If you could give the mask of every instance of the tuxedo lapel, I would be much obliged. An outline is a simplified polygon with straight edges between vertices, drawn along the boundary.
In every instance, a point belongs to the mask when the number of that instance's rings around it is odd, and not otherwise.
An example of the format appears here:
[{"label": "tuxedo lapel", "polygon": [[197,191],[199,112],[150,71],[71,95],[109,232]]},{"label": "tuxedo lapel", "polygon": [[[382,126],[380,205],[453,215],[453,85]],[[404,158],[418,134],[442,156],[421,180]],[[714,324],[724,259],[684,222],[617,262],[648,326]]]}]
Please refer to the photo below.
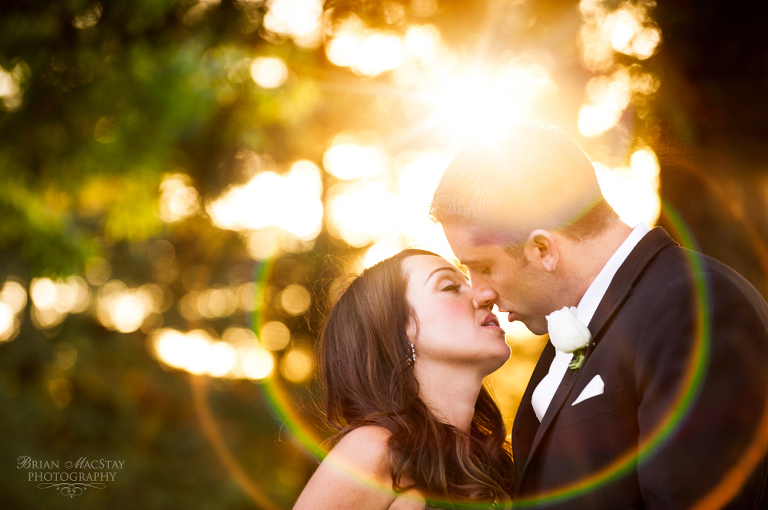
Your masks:
[{"label": "tuxedo lapel", "polygon": [[555,355],[555,350],[552,344],[548,342],[541,354],[519,406],[514,420],[512,433],[513,453],[515,466],[523,467],[526,463],[530,448],[539,425],[539,421],[535,414],[531,402],[533,391],[536,387],[547,374],[552,361]]},{"label": "tuxedo lapel", "polygon": [[616,273],[595,312],[588,326],[592,337],[586,355],[589,356],[601,339],[604,332],[614,314],[620,309],[626,299],[630,296],[635,284],[641,277],[652,261],[663,249],[676,244],[661,227],[656,227],[643,237],[624,262]]},{"label": "tuxedo lapel", "polygon": [[542,439],[549,428],[554,418],[559,412],[570,393],[581,371],[568,369],[549,406],[541,422],[536,431],[525,464],[519,477],[518,484],[522,480],[533,456]]},{"label": "tuxedo lapel", "polygon": [[[642,238],[618,270],[596,310],[588,327],[593,336],[586,353],[584,363],[586,363],[605,332],[615,314],[631,294],[633,288],[653,259],[666,247],[676,244],[662,228],[656,227]],[[526,451],[525,463],[518,477],[518,484],[521,482],[539,444],[570,394],[583,370],[574,370],[568,369],[536,431],[530,449]],[[541,379],[535,382],[532,378],[525,395],[529,398]],[[549,365],[544,371],[546,375]],[[517,426],[517,418],[513,425]]]}]

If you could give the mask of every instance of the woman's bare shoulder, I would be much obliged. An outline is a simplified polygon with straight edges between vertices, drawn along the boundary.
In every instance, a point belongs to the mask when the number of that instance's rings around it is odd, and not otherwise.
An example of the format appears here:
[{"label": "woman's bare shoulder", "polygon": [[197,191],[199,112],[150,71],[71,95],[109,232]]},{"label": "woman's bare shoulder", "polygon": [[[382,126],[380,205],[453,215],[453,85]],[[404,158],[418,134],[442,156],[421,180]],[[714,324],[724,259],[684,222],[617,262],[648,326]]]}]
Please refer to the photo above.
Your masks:
[{"label": "woman's bare shoulder", "polygon": [[372,448],[385,450],[388,448],[387,443],[392,434],[385,428],[373,425],[367,425],[354,428],[345,434],[339,441],[333,449],[340,447],[347,448],[364,445]]},{"label": "woman's bare shoulder", "polygon": [[348,463],[371,474],[389,475],[388,464],[388,441],[391,434],[387,429],[376,426],[362,426],[354,429],[345,434],[332,449],[327,456],[331,459]]},{"label": "woman's bare shoulder", "polygon": [[295,509],[322,509],[327,508],[356,510],[361,509],[387,509],[396,498],[396,494],[391,490],[392,482],[389,471],[387,442],[390,435],[386,429],[373,426],[357,427],[345,434],[331,450],[315,472],[296,503]]}]

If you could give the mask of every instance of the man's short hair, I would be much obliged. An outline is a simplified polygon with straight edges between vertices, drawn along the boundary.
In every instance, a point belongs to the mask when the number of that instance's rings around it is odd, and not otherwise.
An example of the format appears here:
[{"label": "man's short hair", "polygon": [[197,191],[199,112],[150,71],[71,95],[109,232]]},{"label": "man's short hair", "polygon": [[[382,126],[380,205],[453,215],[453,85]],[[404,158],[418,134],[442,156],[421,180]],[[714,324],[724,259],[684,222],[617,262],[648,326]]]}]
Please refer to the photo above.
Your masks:
[{"label": "man's short hair", "polygon": [[579,145],[567,134],[553,127],[539,124],[520,123],[496,140],[469,145],[460,151],[447,168],[435,192],[429,213],[434,221],[443,224],[459,223],[471,225],[479,237],[478,244],[494,244],[512,247],[511,252],[535,229],[557,230],[575,239],[588,238],[602,231],[617,215],[603,197],[591,162]]}]

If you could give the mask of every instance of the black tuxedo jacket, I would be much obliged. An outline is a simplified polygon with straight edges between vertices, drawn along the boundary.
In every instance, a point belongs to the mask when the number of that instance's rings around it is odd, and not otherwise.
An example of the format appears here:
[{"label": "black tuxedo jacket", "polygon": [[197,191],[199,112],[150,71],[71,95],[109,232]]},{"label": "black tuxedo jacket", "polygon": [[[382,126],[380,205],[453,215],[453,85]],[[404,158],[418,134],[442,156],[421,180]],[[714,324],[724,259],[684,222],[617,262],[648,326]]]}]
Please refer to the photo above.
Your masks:
[{"label": "black tuxedo jacket", "polygon": [[[768,509],[766,445],[768,438],[768,305],[755,289],[732,269],[706,256],[678,247],[662,228],[654,228],[638,244],[618,270],[588,326],[593,337],[581,369],[568,370],[540,425],[531,405],[532,392],[547,373],[554,355],[554,346],[547,344],[533,373],[514,422],[512,437],[517,485],[516,505],[522,508],[598,509],[687,509],[703,503],[703,508]],[[604,382],[604,393],[572,405],[585,386],[598,374]]]}]

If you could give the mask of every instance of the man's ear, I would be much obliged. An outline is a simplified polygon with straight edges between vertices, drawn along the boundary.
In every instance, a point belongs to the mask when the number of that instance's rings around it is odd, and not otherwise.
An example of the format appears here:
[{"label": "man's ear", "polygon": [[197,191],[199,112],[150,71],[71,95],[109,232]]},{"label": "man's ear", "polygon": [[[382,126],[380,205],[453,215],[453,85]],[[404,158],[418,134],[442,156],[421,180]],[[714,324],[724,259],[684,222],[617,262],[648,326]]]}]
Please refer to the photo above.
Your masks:
[{"label": "man's ear", "polygon": [[559,258],[558,250],[556,242],[551,233],[545,230],[537,229],[530,233],[524,248],[524,253],[527,259],[536,264],[540,264],[543,269],[550,272],[555,271]]}]

